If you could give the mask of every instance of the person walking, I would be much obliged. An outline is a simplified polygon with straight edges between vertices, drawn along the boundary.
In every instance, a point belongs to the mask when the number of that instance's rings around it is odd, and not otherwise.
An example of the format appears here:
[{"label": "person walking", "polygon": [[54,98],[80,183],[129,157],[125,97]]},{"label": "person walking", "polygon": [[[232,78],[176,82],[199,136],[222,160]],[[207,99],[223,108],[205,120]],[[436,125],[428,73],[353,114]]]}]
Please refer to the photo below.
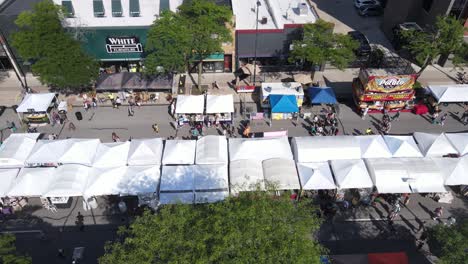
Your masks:
[{"label": "person walking", "polygon": [[76,215],[76,219],[75,223],[79,228],[79,230],[83,232],[84,230],[84,217],[79,211],[77,217]]},{"label": "person walking", "polygon": [[157,123],[156,123],[152,125],[153,130],[157,135],[159,132],[159,127]]},{"label": "person walking", "polygon": [[128,114],[129,118],[130,116],[134,116],[134,113],[133,106],[129,105],[128,108]]},{"label": "person walking", "polygon": [[437,207],[434,211],[434,217],[432,217],[433,220],[437,220],[441,218],[443,214],[443,207],[441,206],[442,207]]},{"label": "person walking", "polygon": [[369,107],[367,106],[363,109],[362,110],[362,120],[365,120],[365,118],[369,110]]},{"label": "person walking", "polygon": [[393,116],[392,116],[390,121],[395,121],[393,120],[399,121],[400,115],[400,111],[396,111],[398,112]]},{"label": "person walking", "polygon": [[464,112],[461,119],[464,126],[466,126],[468,123],[468,111],[464,111]]},{"label": "person walking", "polygon": [[442,126],[444,126],[446,120],[448,115],[446,112],[445,114],[443,114],[440,120],[439,124]]},{"label": "person walking", "polygon": [[432,120],[432,124],[436,124],[438,122],[436,121],[439,115],[438,111],[434,111],[431,118]]},{"label": "person walking", "polygon": [[374,133],[372,129],[373,128],[367,128],[365,132],[366,135],[373,135]]},{"label": "person walking", "polygon": [[119,138],[115,132],[112,132],[112,138],[113,142],[121,142],[120,137]]},{"label": "person walking", "polygon": [[390,221],[393,221],[399,214],[401,210],[400,204],[398,203],[396,203],[392,209],[392,210],[388,218],[389,218]]}]

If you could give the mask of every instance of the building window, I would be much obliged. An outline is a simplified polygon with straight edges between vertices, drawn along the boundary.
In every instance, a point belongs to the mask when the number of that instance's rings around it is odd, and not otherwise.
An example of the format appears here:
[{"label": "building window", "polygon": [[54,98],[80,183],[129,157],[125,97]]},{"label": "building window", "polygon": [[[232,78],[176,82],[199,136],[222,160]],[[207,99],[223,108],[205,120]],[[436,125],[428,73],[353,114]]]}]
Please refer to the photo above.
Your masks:
[{"label": "building window", "polygon": [[122,8],[121,1],[119,0],[112,0],[112,16],[115,17],[121,17],[122,15]]},{"label": "building window", "polygon": [[140,11],[139,0],[130,0],[129,4],[130,16],[133,17],[139,17],[140,15]]},{"label": "building window", "polygon": [[170,5],[169,0],[160,0],[159,3],[159,14],[162,14],[163,11],[170,10]]},{"label": "building window", "polygon": [[423,8],[426,12],[430,12],[431,6],[432,8],[433,0],[423,0]]},{"label": "building window", "polygon": [[63,6],[65,16],[69,18],[74,17],[74,9],[71,0],[63,0],[62,3],[62,8]]},{"label": "building window", "polygon": [[102,0],[94,0],[93,2],[93,6],[94,16],[97,17],[104,17],[105,14],[104,7]]}]

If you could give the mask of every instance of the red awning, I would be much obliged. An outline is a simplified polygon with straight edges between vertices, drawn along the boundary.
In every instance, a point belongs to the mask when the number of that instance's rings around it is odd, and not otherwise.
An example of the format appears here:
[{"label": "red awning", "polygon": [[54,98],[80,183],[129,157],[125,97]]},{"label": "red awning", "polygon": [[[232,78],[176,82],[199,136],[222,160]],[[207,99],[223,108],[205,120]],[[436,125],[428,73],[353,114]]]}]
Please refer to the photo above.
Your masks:
[{"label": "red awning", "polygon": [[409,263],[408,258],[405,252],[395,252],[393,253],[374,253],[368,254],[368,263],[371,264],[407,264]]}]

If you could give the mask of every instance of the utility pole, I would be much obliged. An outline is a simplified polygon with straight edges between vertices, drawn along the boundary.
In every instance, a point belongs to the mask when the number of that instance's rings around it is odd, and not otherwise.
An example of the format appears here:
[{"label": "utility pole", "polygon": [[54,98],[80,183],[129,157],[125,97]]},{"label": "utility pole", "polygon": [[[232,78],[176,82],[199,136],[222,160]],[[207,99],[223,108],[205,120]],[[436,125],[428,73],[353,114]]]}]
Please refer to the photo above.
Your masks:
[{"label": "utility pole", "polygon": [[13,67],[15,73],[22,87],[26,92],[30,92],[30,90],[27,84],[26,76],[25,75],[22,69],[19,65],[17,60],[9,46],[8,42],[5,36],[1,30],[0,31],[0,45],[1,45],[9,60]]},{"label": "utility pole", "polygon": [[254,66],[253,81],[254,87],[256,84],[256,71],[257,49],[258,29],[258,25],[259,7],[261,6],[261,2],[258,0],[257,0],[256,5],[256,26],[255,37],[254,54],[254,62],[253,66]]}]

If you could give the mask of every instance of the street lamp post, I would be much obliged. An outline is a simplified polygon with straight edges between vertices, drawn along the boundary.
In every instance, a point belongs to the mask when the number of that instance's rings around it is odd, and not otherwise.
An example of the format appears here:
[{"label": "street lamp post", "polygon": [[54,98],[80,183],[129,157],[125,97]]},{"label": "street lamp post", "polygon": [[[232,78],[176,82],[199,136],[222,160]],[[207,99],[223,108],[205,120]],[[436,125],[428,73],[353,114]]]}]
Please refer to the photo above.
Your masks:
[{"label": "street lamp post", "polygon": [[255,36],[254,53],[254,62],[253,67],[254,65],[253,81],[255,87],[256,81],[256,68],[257,52],[257,48],[258,30],[258,23],[259,7],[261,6],[261,2],[258,0],[257,0],[256,5],[256,27]]}]

